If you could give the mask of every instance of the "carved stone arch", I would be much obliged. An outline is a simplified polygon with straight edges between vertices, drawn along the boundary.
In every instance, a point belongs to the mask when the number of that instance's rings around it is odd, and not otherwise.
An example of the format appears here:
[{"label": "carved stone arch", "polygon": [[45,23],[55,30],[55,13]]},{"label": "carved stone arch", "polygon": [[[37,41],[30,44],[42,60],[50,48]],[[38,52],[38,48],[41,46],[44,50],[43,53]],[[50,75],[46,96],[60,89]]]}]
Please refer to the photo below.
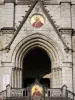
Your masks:
[{"label": "carved stone arch", "polygon": [[[14,62],[16,68],[18,69],[22,69],[23,59],[26,53],[31,49],[35,47],[39,47],[45,50],[49,57],[50,57],[51,61],[51,67],[52,71],[56,69],[59,69],[61,60],[62,58],[63,60],[62,56],[63,58],[62,54],[63,54],[60,49],[59,47],[53,40],[46,36],[39,33],[34,33],[36,34],[33,34],[23,39],[16,47],[13,53],[13,55],[12,59]],[[18,87],[22,87],[22,83],[20,82],[18,83],[20,83]],[[15,82],[14,85],[15,83],[15,88],[17,86]],[[15,79],[18,77],[16,76],[15,75],[16,78]],[[16,79],[15,81],[17,82]],[[21,81],[20,79],[19,81]]]},{"label": "carved stone arch", "polygon": [[[46,47],[47,51],[49,52],[51,49],[53,52],[52,56],[50,55],[52,57],[53,55],[57,57],[55,57],[56,58],[59,59],[57,61],[59,64],[62,58],[63,61],[63,54],[62,50],[57,43],[50,38],[45,35],[39,33],[35,33],[26,37],[17,44],[12,54],[12,62],[14,62],[14,66],[17,67],[18,67],[17,64],[18,59],[19,55],[21,56],[20,50],[22,53],[22,49],[24,51],[25,48],[26,50],[28,46],[29,49],[29,46],[33,45],[31,44],[36,45],[42,45],[43,48],[43,46]],[[51,58],[51,59],[55,58],[53,56],[53,58]],[[52,52],[50,52],[51,55]],[[49,53],[48,54],[49,56]]]},{"label": "carved stone arch", "polygon": [[[26,50],[27,51],[22,54],[24,56],[20,57],[21,60],[18,61],[21,61],[21,63],[20,63],[21,65],[19,67],[21,67],[22,68],[23,59],[24,59],[24,57],[29,50],[31,50],[32,48],[39,47],[45,50],[44,50],[47,54],[52,62],[53,61],[52,63],[54,62],[54,60],[56,61],[55,59],[56,59],[56,56],[54,55],[54,53],[52,54],[51,50],[48,50],[46,47],[39,43],[39,42],[38,43],[37,42],[32,44],[32,45],[30,45],[30,47],[28,47],[28,49]],[[49,53],[51,53],[49,54]],[[54,51],[53,51],[54,52]],[[22,59],[21,58],[22,58]],[[55,58],[55,59],[54,59]]]},{"label": "carved stone arch", "polygon": [[[16,64],[15,62],[16,66],[17,67],[21,68],[20,67],[22,68],[23,67],[19,64],[22,64],[19,62],[22,62],[23,54],[24,56],[27,52],[28,51],[32,48],[37,46],[43,48],[47,53],[52,61],[55,62],[57,61],[57,58],[55,54],[53,53],[55,53],[54,50],[48,49],[52,47],[49,46],[49,48],[46,43],[45,45],[46,41],[45,40],[45,44],[44,41],[41,39],[37,40],[37,39],[33,40],[30,40],[29,43],[27,43],[26,47],[25,45],[22,47],[21,48],[17,54],[16,59]],[[18,61],[18,62],[17,63],[17,61]],[[20,65],[21,66],[19,66],[19,65]]]}]

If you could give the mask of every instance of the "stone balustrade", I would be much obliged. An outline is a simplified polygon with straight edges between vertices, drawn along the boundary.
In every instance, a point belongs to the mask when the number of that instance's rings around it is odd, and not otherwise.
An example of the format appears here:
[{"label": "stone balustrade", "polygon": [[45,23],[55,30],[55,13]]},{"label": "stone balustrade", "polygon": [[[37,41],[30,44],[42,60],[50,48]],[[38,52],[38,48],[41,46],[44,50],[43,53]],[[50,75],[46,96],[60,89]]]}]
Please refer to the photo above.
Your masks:
[{"label": "stone balustrade", "polygon": [[[6,99],[5,98],[7,98],[7,97],[10,98],[10,97],[25,97],[25,98],[31,98],[31,91],[30,91],[31,90],[30,87],[27,87],[27,88],[13,88],[9,85],[6,86],[6,90],[2,91],[2,92],[0,92],[0,98]],[[57,98],[57,97],[66,97],[66,96],[72,97],[73,99],[74,95],[72,94],[73,93],[67,90],[67,86],[66,85],[62,86],[62,88],[46,88],[45,86],[44,89],[43,89],[44,91],[43,91],[43,97],[53,98],[53,97],[56,97]],[[67,94],[67,93],[69,93]],[[68,91],[68,92],[67,91]]]}]

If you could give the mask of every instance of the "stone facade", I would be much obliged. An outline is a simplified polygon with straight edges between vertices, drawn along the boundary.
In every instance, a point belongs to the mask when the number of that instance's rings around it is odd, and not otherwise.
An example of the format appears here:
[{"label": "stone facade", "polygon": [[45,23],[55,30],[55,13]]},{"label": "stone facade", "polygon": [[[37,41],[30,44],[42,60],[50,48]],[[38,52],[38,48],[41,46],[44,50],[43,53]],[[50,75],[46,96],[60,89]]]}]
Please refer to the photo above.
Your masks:
[{"label": "stone facade", "polygon": [[[48,54],[51,59],[52,64],[51,67],[52,71],[51,72],[51,87],[54,88],[59,88],[65,84],[66,86],[67,84],[68,89],[74,92],[75,92],[75,31],[74,33],[75,27],[75,0],[51,0],[48,5],[45,3],[42,8],[40,1],[36,3],[32,10],[28,16],[24,24],[20,23],[23,21],[24,17],[27,13],[28,12],[31,5],[25,4],[18,2],[18,0],[14,1],[15,0],[0,0],[0,91],[4,89],[4,87],[8,83],[13,87],[18,88],[22,88],[22,69],[23,57],[25,56],[26,52],[32,48],[37,46],[43,48]],[[45,21],[44,25],[40,28],[35,28],[31,26],[30,21],[31,16],[36,13],[43,14]],[[6,84],[3,82],[4,76],[6,79]],[[9,81],[7,81],[8,80],[9,78]]]}]

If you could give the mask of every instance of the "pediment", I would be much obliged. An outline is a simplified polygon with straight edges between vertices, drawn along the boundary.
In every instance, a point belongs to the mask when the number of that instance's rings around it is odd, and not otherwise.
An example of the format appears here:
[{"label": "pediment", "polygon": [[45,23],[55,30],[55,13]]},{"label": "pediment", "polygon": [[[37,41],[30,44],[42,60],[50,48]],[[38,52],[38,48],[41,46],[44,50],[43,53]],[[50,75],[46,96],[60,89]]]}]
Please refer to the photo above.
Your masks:
[{"label": "pediment", "polygon": [[[50,31],[51,32],[52,31],[59,37],[63,44],[65,48],[68,48],[64,41],[63,40],[59,31],[58,27],[56,26],[54,20],[51,18],[51,14],[50,16],[47,10],[46,11],[44,4],[43,5],[44,2],[40,0],[35,0],[31,6],[30,7],[25,16],[23,16],[23,20],[21,21],[20,22],[20,23],[15,32],[13,37],[10,42],[7,46],[6,49],[10,49],[10,47],[16,37],[21,30],[21,29],[25,31],[29,31],[27,30],[34,31],[35,29],[35,33],[37,32],[40,33],[38,32],[42,30],[46,31]],[[39,18],[43,19],[39,21],[42,23],[38,23],[42,26],[40,27],[33,27],[36,26],[36,22],[34,26],[32,25],[35,23],[31,23],[31,20],[34,16],[34,21],[36,19],[35,16],[41,16]]]}]

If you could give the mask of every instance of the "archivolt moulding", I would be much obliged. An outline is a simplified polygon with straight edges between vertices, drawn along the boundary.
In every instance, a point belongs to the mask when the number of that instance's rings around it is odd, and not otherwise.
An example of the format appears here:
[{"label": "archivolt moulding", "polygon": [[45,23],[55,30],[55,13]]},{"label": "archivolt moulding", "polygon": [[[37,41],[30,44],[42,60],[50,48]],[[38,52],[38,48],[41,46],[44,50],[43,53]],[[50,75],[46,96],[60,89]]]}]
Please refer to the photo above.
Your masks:
[{"label": "archivolt moulding", "polygon": [[38,33],[34,33],[34,34],[28,36],[19,42],[15,48],[12,55],[12,61],[14,62],[14,66],[17,67],[22,68],[23,59],[26,53],[31,49],[37,46],[44,49],[47,53],[50,58],[52,63],[52,67],[54,68],[55,67],[59,67],[60,63],[63,58],[63,54],[61,49],[60,48],[57,43],[48,37],[42,34]]}]

